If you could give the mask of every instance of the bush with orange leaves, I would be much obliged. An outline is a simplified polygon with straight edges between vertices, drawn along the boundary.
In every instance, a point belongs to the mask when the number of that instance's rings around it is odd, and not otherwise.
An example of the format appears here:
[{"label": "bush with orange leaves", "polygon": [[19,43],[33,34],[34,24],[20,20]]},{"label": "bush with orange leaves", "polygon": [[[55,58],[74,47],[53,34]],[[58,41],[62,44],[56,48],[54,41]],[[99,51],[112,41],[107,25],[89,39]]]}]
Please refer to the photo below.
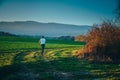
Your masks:
[{"label": "bush with orange leaves", "polygon": [[84,48],[78,51],[78,55],[80,58],[84,58],[90,60],[108,61],[120,61],[120,26],[116,26],[116,25],[110,22],[105,22],[100,25],[94,25],[93,29],[86,35],[90,38],[89,39],[87,43]]},{"label": "bush with orange leaves", "polygon": [[86,42],[89,40],[87,35],[79,35],[75,37],[75,41]]}]

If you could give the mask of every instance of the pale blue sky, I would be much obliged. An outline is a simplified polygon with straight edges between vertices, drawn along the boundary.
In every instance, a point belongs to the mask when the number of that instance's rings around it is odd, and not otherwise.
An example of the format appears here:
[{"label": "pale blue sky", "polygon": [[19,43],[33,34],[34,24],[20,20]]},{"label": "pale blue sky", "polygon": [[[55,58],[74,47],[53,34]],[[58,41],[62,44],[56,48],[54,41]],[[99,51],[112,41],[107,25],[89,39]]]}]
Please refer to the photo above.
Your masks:
[{"label": "pale blue sky", "polygon": [[68,24],[83,25],[91,25],[95,23],[99,23],[104,19],[112,19],[114,16],[113,12],[116,7],[117,1],[118,0],[0,0],[0,21],[28,21],[26,20],[32,21],[45,22],[43,23],[52,22]]}]

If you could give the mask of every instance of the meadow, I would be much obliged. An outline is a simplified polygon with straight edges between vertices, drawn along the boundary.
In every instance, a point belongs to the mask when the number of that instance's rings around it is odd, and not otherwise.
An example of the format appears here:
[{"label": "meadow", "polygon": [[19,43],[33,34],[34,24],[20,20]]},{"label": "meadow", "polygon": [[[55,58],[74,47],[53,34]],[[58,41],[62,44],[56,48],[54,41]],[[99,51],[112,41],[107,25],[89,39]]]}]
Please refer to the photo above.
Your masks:
[{"label": "meadow", "polygon": [[51,39],[47,39],[47,43],[46,43],[44,56],[41,56],[40,51],[41,53],[39,42],[38,44],[39,38],[23,37],[7,36],[0,36],[0,80],[119,80],[120,78],[120,63],[102,62],[92,61],[88,61],[83,59],[79,59],[77,56],[77,50],[83,47],[86,43],[84,42],[78,42],[67,40],[61,40]]}]

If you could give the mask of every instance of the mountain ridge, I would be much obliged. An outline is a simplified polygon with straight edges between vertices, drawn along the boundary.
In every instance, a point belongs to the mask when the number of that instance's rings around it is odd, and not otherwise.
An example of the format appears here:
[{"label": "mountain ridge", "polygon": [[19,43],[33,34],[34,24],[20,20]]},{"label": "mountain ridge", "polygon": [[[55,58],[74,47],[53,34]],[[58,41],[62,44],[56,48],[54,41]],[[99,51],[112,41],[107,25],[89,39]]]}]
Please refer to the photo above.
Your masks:
[{"label": "mountain ridge", "polygon": [[52,36],[56,36],[54,37],[59,36],[74,36],[82,34],[86,34],[87,33],[90,28],[91,30],[91,26],[83,25],[75,25],[69,24],[55,23],[53,22],[45,23],[33,21],[19,21],[7,22],[3,21],[1,22],[0,23],[0,31],[3,31],[12,33],[20,35],[39,35]]}]

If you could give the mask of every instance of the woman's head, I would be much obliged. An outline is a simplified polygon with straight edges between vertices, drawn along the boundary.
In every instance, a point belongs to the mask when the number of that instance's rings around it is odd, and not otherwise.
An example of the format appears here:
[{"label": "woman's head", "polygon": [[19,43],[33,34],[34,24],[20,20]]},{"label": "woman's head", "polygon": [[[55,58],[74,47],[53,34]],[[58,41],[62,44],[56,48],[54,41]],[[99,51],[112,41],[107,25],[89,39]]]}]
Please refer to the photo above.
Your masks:
[{"label": "woman's head", "polygon": [[44,38],[44,36],[41,36],[41,38]]}]

